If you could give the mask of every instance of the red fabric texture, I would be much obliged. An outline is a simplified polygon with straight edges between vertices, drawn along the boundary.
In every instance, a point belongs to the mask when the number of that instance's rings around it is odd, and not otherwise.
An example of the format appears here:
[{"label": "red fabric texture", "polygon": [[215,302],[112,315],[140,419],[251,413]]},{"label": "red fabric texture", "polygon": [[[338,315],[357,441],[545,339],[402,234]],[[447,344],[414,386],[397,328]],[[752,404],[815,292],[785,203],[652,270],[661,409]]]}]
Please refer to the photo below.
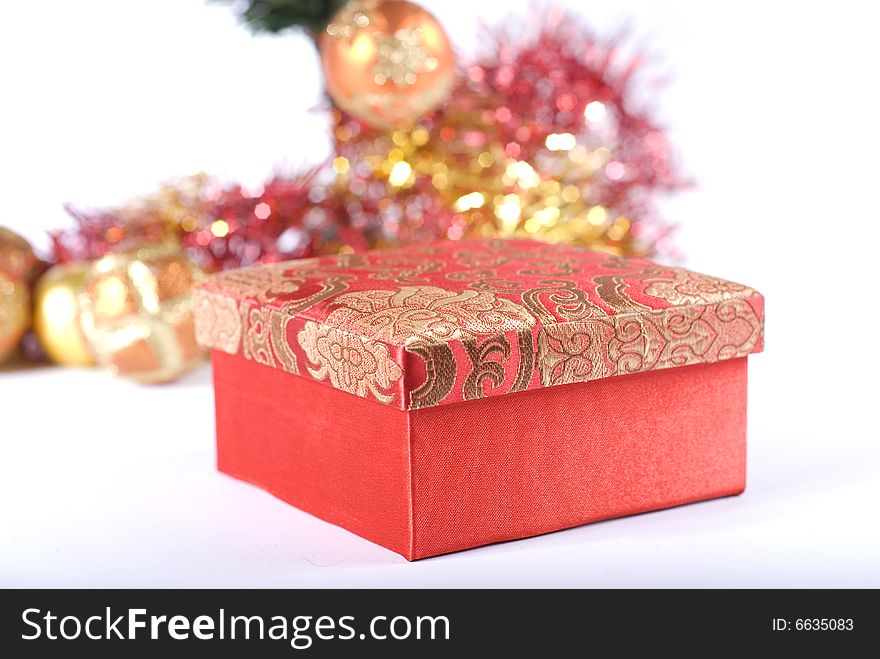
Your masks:
[{"label": "red fabric texture", "polygon": [[284,501],[406,556],[411,556],[410,459],[408,438],[409,420],[405,412],[329,388],[307,378],[297,378],[243,359],[215,351],[212,355],[216,404],[218,470],[265,489]]},{"label": "red fabric texture", "polygon": [[411,411],[395,409],[237,356],[213,351],[217,413],[218,465],[221,471],[264,488],[285,501],[388,548],[411,560],[553,531],[603,519],[642,512],[741,492],[745,488],[746,358],[626,375]]}]

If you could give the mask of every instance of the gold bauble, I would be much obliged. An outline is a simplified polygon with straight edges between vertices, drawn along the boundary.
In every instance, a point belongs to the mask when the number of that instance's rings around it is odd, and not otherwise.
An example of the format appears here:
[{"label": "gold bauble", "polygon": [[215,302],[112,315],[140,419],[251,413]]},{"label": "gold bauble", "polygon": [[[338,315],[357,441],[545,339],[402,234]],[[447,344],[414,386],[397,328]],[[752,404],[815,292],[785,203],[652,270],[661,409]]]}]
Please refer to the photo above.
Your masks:
[{"label": "gold bauble", "polygon": [[21,280],[31,284],[38,268],[39,261],[29,243],[20,235],[5,227],[0,227],[0,272],[13,279]]},{"label": "gold bauble", "polygon": [[445,31],[432,15],[420,7],[404,0],[354,0],[346,5],[331,20],[320,36],[319,44],[327,91],[339,108],[375,127],[388,128],[413,122],[442,103],[448,96],[453,84],[455,63],[453,52]]},{"label": "gold bauble", "polygon": [[94,361],[80,327],[79,295],[84,288],[86,274],[91,264],[83,262],[75,262],[55,266],[41,276],[34,289],[34,307],[33,328],[43,350],[52,361],[59,364],[78,366],[93,365]]},{"label": "gold bauble", "polygon": [[99,365],[106,366],[115,373],[144,382],[166,382],[177,378],[199,362],[202,353],[195,341],[191,291],[202,275],[198,266],[175,245],[146,246],[127,253],[110,254],[96,261],[88,271],[79,299],[81,327],[90,350]]},{"label": "gold bauble", "polygon": [[30,316],[30,299],[26,283],[22,280],[11,277],[0,271],[0,363],[6,360],[15,350],[28,327]]}]

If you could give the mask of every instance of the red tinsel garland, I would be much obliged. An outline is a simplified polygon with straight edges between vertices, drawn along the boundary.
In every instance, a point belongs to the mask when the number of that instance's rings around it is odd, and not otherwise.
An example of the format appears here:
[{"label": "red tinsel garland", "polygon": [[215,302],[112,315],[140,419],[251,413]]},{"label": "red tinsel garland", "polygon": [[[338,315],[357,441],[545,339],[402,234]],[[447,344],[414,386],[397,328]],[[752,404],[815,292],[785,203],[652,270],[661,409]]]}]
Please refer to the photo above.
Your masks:
[{"label": "red tinsel garland", "polygon": [[[668,228],[656,209],[657,194],[678,189],[684,184],[674,169],[667,138],[647,113],[632,107],[633,88],[640,65],[637,59],[620,62],[619,43],[598,41],[576,17],[552,11],[535,36],[515,38],[510,30],[490,31],[485,54],[462,68],[450,101],[409,130],[386,133],[371,129],[357,120],[335,112],[333,130],[338,158],[302,175],[274,177],[258,190],[219,185],[203,176],[183,180],[123,208],[83,212],[68,208],[76,222],[72,229],[52,233],[54,261],[89,259],[136,241],[177,240],[205,269],[214,270],[343,250],[359,250],[393,243],[484,235],[529,235],[548,240],[570,240],[620,254],[652,253]],[[403,177],[395,181],[394,167],[403,161]]]}]

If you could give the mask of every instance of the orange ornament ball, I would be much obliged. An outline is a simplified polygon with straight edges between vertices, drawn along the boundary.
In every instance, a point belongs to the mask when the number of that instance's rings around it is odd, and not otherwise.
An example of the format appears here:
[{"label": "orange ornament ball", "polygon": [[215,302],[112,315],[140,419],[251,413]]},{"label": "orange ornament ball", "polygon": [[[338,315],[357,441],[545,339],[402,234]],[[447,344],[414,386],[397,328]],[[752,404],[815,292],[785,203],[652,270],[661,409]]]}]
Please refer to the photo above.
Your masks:
[{"label": "orange ornament ball", "polygon": [[386,129],[409,124],[437,107],[448,97],[454,81],[455,59],[448,37],[438,21],[426,10],[406,0],[353,0],[333,17],[319,38],[320,53],[328,93],[339,108],[375,127]]},{"label": "orange ornament ball", "polygon": [[129,252],[109,254],[94,262],[86,273],[79,299],[79,317],[81,330],[89,350],[98,365],[107,367],[114,373],[143,382],[167,382],[175,379],[201,361],[202,353],[196,342],[192,306],[192,290],[202,276],[202,271],[175,245],[152,245]]},{"label": "orange ornament ball", "polygon": [[39,262],[28,242],[18,234],[4,227],[0,227],[0,364],[15,352],[23,335],[28,329],[31,317],[31,306],[29,288],[29,283],[35,275]]}]

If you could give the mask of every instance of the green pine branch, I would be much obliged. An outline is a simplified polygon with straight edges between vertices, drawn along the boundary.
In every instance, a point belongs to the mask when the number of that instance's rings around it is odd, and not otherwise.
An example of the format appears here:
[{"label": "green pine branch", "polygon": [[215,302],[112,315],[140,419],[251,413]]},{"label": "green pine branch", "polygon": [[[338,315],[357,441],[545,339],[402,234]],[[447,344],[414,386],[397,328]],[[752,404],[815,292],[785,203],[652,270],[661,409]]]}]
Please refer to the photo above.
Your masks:
[{"label": "green pine branch", "polygon": [[289,28],[302,27],[314,33],[322,31],[335,13],[345,4],[345,0],[219,0],[226,2],[232,2],[234,10],[253,32],[262,32],[277,33]]}]

